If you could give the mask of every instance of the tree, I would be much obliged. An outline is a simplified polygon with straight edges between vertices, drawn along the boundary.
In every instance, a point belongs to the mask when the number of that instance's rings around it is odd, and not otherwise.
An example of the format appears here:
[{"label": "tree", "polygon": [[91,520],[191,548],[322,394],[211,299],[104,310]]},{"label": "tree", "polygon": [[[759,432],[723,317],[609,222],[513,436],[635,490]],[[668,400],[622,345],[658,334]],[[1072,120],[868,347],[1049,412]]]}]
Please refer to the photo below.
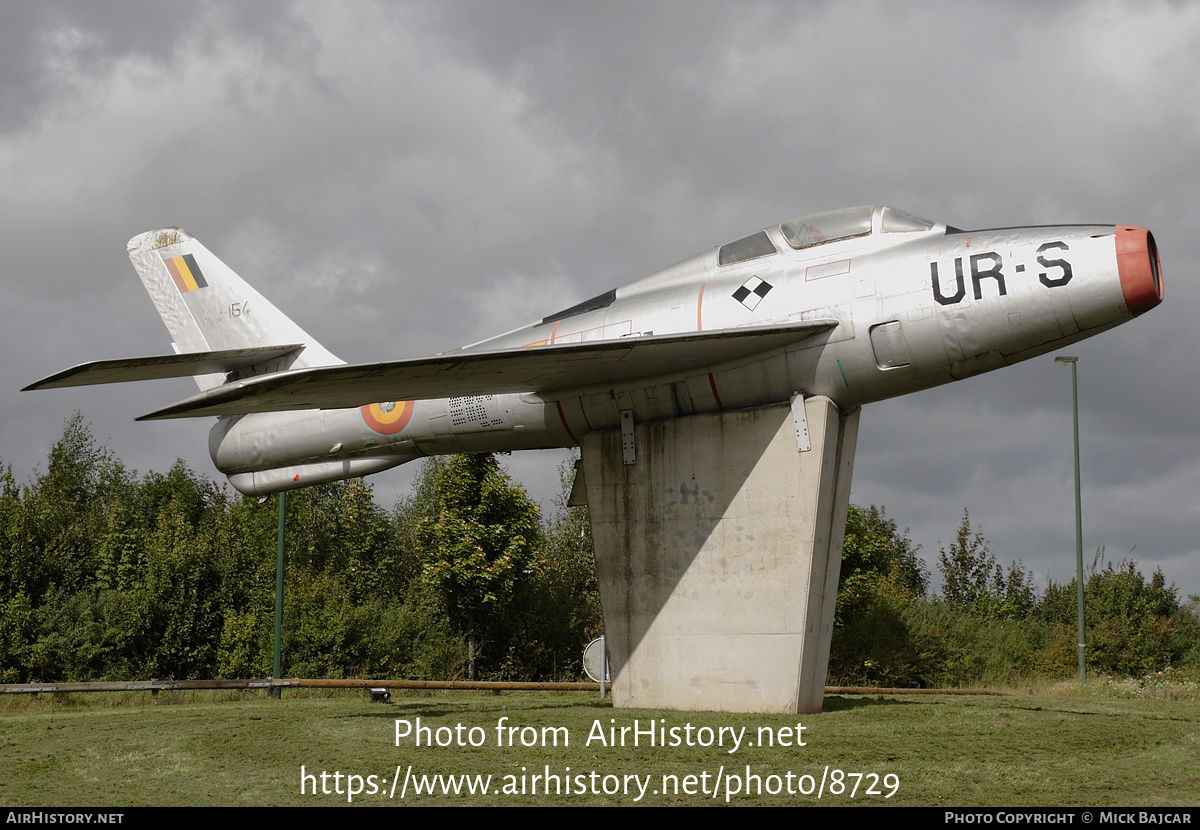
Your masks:
[{"label": "tree", "polygon": [[999,583],[1003,594],[1001,616],[1010,619],[1026,619],[1036,612],[1038,601],[1037,593],[1034,587],[1032,573],[1024,569],[1021,559],[1010,564],[1006,579]]},{"label": "tree", "polygon": [[887,517],[885,508],[872,505],[865,509],[852,504],[848,508],[841,563],[842,580],[856,573],[895,574],[897,582],[917,596],[923,595],[928,585],[928,573],[918,554],[920,546],[914,546],[907,535],[908,530],[899,533],[895,521]]},{"label": "tree", "polygon": [[36,606],[44,594],[56,591],[73,592],[90,583],[98,567],[95,555],[95,541],[104,531],[104,517],[123,499],[127,498],[132,485],[132,477],[107,449],[98,445],[79,411],[65,422],[63,433],[50,450],[47,472],[25,488],[15,536],[6,564],[11,585],[23,584]]},{"label": "tree", "polygon": [[491,454],[458,455],[434,463],[436,516],[424,520],[417,530],[424,557],[423,577],[439,593],[450,615],[469,638],[468,673],[473,680],[478,649],[535,572],[536,546],[540,531],[540,512],[521,487],[511,481]]},{"label": "tree", "polygon": [[905,608],[923,596],[929,576],[906,531],[901,533],[883,508],[848,506],[829,674],[847,683],[883,683],[887,685],[905,685],[916,681],[912,672],[914,651],[903,617]]},{"label": "tree", "polygon": [[542,539],[538,568],[540,573],[530,602],[524,603],[516,632],[509,649],[509,662],[512,675],[576,679],[582,677],[582,653],[587,643],[602,633],[601,608],[588,510],[587,506],[571,507],[567,505],[574,478],[574,460],[567,460],[560,468],[561,491],[555,500],[556,511],[548,521]]},{"label": "tree", "polygon": [[954,544],[947,548],[939,549],[938,566],[943,578],[942,596],[946,602],[964,609],[969,609],[980,598],[988,594],[990,581],[996,568],[996,563],[987,542],[978,531],[972,532],[968,511],[964,509],[964,514]]},{"label": "tree", "polygon": [[[1086,664],[1091,671],[1138,675],[1170,665],[1194,649],[1195,618],[1179,602],[1175,585],[1167,585],[1159,569],[1147,584],[1135,561],[1105,562],[1105,550],[1100,547],[1085,577]],[[1076,588],[1074,580],[1066,584],[1049,584],[1039,613],[1055,630],[1072,635],[1067,640],[1074,642],[1076,603]]]}]

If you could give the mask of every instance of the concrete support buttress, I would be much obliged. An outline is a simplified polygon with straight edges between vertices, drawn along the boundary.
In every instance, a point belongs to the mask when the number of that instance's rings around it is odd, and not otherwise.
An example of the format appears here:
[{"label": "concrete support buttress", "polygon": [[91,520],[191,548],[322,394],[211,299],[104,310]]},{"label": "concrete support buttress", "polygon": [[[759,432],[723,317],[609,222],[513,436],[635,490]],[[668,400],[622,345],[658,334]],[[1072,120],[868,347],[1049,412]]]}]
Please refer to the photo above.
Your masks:
[{"label": "concrete support buttress", "polygon": [[785,404],[639,424],[635,426],[636,463],[624,464],[621,431],[590,433],[583,441],[583,462],[615,702],[618,707],[794,713],[817,713],[822,707],[859,413],[843,414],[824,396],[804,400],[812,449],[799,453],[791,408]]}]

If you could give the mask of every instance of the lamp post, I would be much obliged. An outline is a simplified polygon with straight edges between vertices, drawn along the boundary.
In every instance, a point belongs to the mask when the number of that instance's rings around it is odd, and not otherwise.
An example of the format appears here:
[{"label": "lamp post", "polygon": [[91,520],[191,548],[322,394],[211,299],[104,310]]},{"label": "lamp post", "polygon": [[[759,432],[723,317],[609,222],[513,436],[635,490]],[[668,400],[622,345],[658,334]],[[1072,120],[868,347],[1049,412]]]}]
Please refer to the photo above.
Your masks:
[{"label": "lamp post", "polygon": [[1059,356],[1054,359],[1057,365],[1070,365],[1072,371],[1074,441],[1075,495],[1077,574],[1077,628],[1079,680],[1082,686],[1085,680],[1085,635],[1084,612],[1084,586],[1081,507],[1081,493],[1077,377],[1077,368],[1078,356]]},{"label": "lamp post", "polygon": [[[285,547],[286,491],[280,491],[278,502],[277,566],[276,573],[275,620],[273,664],[272,679],[279,681],[282,671],[282,655]],[[281,687],[273,686],[268,693],[271,699],[281,699]]]}]

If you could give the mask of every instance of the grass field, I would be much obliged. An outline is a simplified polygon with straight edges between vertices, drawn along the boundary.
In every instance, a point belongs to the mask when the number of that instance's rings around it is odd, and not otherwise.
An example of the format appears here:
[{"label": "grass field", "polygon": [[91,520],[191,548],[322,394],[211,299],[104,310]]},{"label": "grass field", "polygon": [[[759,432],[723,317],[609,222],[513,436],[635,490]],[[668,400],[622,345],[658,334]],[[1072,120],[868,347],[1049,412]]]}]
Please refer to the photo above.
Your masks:
[{"label": "grass field", "polygon": [[[172,805],[451,805],[716,804],[994,806],[1194,806],[1200,803],[1200,700],[1113,696],[1112,691],[1083,693],[1065,683],[1062,688],[1003,697],[897,696],[874,697],[826,696],[824,713],[810,716],[742,715],[613,709],[592,695],[539,693],[426,693],[394,696],[390,704],[371,703],[359,694],[322,695],[286,692],[282,701],[220,692],[23,698],[0,700],[0,805],[38,807]],[[619,729],[654,726],[654,746],[643,730],[635,747],[629,730],[621,747]],[[487,794],[467,792],[483,783]]]}]

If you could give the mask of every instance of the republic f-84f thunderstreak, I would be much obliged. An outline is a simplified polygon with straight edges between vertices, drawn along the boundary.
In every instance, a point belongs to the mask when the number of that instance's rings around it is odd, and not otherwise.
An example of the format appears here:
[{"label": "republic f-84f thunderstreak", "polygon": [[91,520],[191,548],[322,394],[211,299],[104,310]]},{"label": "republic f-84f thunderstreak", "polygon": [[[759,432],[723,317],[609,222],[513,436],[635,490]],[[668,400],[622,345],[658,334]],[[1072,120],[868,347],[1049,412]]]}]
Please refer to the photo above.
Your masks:
[{"label": "republic f-84f thunderstreak", "polygon": [[174,355],[86,363],[40,381],[28,389],[180,376],[194,376],[201,392],[142,418],[218,416],[208,444],[215,464],[242,493],[259,495],[377,472],[426,455],[582,446],[577,486],[590,508],[617,705],[769,711],[816,711],[823,688],[859,407],[1041,355],[1127,321],[1162,302],[1163,284],[1156,243],[1146,228],[1118,225],[1072,225],[963,231],[888,207],[866,206],[810,215],[759,231],[494,338],[433,357],[350,365],[338,360],[187,233],[175,228],[143,233],[129,241],[128,254],[173,338]]}]

